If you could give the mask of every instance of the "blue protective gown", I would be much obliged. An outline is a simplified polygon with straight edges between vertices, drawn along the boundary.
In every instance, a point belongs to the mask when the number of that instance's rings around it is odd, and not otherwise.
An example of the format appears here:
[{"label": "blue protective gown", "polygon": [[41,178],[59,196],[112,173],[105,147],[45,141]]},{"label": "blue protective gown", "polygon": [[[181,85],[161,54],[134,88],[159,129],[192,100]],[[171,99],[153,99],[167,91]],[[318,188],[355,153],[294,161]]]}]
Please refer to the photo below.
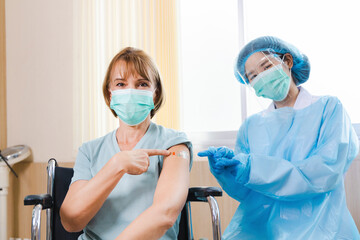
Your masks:
[{"label": "blue protective gown", "polygon": [[297,110],[287,107],[259,113],[248,118],[241,127],[238,133],[234,158],[247,165],[247,168],[237,168],[214,175],[227,194],[241,202],[223,236],[224,239],[302,239],[312,239],[316,240],[333,239],[360,239],[359,233],[346,205],[344,185],[344,175],[359,150],[357,136],[341,103],[336,97],[325,96],[320,98],[314,103],[302,109]]}]

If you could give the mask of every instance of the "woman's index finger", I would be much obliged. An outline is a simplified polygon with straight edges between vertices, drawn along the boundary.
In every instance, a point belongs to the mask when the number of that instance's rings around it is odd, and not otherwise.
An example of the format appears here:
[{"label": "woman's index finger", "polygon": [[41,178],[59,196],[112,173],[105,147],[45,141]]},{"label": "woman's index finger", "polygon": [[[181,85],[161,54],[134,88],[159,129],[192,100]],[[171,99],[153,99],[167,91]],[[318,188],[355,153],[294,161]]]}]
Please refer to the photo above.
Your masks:
[{"label": "woman's index finger", "polygon": [[150,156],[161,155],[166,156],[170,155],[170,151],[161,149],[143,149],[143,151],[144,151]]}]

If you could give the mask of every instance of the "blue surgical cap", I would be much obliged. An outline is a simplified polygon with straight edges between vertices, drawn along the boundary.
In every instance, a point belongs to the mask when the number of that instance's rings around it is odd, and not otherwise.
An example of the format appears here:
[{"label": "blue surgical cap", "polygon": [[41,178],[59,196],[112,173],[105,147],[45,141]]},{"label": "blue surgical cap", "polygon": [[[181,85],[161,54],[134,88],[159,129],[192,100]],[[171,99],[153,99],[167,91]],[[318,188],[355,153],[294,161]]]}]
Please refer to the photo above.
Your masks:
[{"label": "blue surgical cap", "polygon": [[260,37],[253,40],[243,47],[238,56],[236,60],[235,67],[235,75],[240,83],[244,84],[244,80],[241,76],[245,77],[247,82],[248,80],[245,76],[245,63],[250,56],[256,52],[265,51],[276,52],[274,53],[284,54],[288,53],[292,55],[293,59],[292,75],[293,75],[296,85],[300,85],[308,80],[310,73],[310,64],[308,59],[306,55],[302,54],[296,47],[278,38],[271,36],[263,36],[265,37]]}]

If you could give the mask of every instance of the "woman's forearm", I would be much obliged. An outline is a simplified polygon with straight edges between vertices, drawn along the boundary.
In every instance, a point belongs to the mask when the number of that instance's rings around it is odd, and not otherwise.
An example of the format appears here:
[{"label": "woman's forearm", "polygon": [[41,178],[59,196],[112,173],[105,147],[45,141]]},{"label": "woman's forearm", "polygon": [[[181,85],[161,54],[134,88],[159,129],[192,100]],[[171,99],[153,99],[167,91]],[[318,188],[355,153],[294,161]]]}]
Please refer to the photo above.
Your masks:
[{"label": "woman's forearm", "polygon": [[158,239],[165,234],[167,230],[173,226],[179,214],[178,212],[164,206],[159,206],[153,205],[150,207],[135,219],[115,240],[140,240],[145,239],[150,240],[154,240]]},{"label": "woman's forearm", "polygon": [[81,180],[75,182],[71,185],[64,201],[61,207],[60,212],[61,220],[64,227],[67,231],[73,232],[82,230],[87,224],[96,214],[99,210],[108,196],[117,184],[124,174],[124,172],[120,167],[116,165],[116,161],[112,159],[89,181]]}]

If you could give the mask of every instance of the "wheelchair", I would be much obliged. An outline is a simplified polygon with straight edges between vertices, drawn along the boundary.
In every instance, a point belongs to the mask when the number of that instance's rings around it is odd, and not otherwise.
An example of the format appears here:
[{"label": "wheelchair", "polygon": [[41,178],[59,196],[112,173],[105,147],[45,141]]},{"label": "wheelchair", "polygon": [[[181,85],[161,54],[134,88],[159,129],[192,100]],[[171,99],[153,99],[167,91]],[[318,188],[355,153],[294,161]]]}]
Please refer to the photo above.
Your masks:
[{"label": "wheelchair", "polygon": [[[41,240],[40,235],[41,211],[46,209],[46,240],[76,240],[82,232],[70,233],[65,230],[62,226],[59,213],[61,205],[67,193],[73,174],[73,169],[69,168],[59,167],[56,160],[53,158],[48,161],[47,172],[47,194],[35,195],[29,195],[24,198],[24,205],[34,205],[32,213],[31,234],[31,240]],[[217,202],[215,197],[222,196],[222,190],[217,187],[193,187],[189,189],[186,203],[181,213],[181,217],[179,227],[178,240],[193,240],[191,221],[191,211],[190,202],[206,202],[209,204],[211,215],[213,235],[214,240],[221,240],[220,214]]]}]

